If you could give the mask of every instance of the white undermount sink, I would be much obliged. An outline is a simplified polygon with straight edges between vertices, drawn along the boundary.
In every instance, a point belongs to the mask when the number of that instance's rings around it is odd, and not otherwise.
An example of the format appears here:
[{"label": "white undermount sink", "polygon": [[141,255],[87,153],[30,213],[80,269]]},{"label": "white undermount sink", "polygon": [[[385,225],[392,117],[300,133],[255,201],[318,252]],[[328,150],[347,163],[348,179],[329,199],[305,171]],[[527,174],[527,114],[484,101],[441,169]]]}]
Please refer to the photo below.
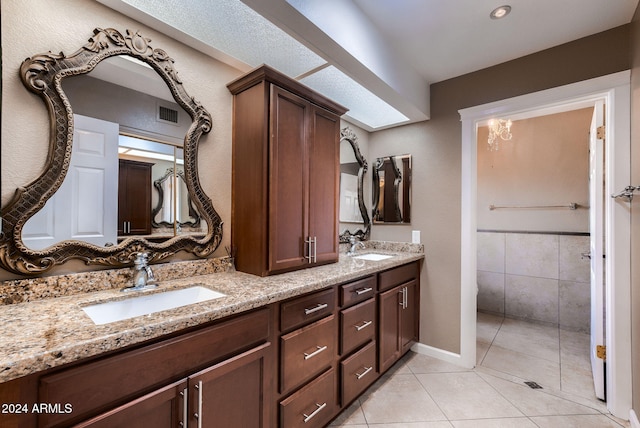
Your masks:
[{"label": "white undermount sink", "polygon": [[395,256],[391,255],[382,254],[374,253],[366,253],[368,254],[364,254],[353,256],[354,259],[368,260],[373,261],[377,261],[384,260]]},{"label": "white undermount sink", "polygon": [[113,301],[91,305],[82,308],[87,315],[93,320],[96,325],[100,325],[158,312],[166,310],[203,302],[226,296],[226,295],[202,286],[193,286],[193,287],[140,296],[133,297],[123,300]]}]

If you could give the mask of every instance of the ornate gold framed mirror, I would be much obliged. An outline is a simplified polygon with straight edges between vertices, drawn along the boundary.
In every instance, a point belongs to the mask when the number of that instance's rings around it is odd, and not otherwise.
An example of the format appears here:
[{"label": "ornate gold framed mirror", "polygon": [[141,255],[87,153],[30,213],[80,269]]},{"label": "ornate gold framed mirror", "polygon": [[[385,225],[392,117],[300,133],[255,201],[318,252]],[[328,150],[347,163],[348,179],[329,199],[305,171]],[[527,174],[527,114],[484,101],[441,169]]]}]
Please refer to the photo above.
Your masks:
[{"label": "ornate gold framed mirror", "polygon": [[[174,60],[163,50],[151,46],[151,40],[129,30],[123,33],[111,28],[96,28],[88,43],[71,55],[44,53],[26,59],[21,65],[20,76],[26,87],[41,97],[46,104],[50,120],[49,150],[43,173],[32,182],[17,189],[13,198],[2,210],[2,233],[0,237],[0,264],[4,269],[17,274],[34,275],[43,273],[71,259],[79,259],[90,265],[121,267],[133,263],[137,252],[147,252],[152,263],[184,251],[203,257],[211,255],[220,244],[222,237],[222,221],[200,184],[197,172],[198,143],[201,136],[211,130],[211,116],[202,105],[186,92],[174,66]],[[72,157],[74,142],[74,111],[62,84],[65,79],[89,73],[102,61],[115,56],[131,57],[149,66],[166,84],[176,104],[186,111],[190,119],[180,148],[183,152],[184,172],[181,177],[186,185],[188,196],[204,225],[198,234],[173,234],[162,239],[153,239],[148,235],[117,234],[117,239],[108,240],[99,245],[72,235],[42,248],[26,245],[23,232],[26,223],[40,211],[62,186],[73,162]],[[104,205],[104,210],[112,209],[111,204],[98,201]]]}]

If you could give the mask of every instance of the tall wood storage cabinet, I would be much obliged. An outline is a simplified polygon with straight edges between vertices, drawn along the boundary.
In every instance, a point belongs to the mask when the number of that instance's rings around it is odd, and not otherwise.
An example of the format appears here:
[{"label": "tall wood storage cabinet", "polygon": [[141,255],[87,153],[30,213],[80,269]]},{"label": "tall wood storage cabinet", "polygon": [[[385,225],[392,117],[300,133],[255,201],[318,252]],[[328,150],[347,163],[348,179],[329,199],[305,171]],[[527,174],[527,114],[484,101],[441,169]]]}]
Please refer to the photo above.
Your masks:
[{"label": "tall wood storage cabinet", "polygon": [[261,66],[227,86],[234,96],[233,136],[232,207],[231,237],[237,270],[262,276],[338,261],[339,149],[340,116],[346,112],[345,108],[267,66]]}]

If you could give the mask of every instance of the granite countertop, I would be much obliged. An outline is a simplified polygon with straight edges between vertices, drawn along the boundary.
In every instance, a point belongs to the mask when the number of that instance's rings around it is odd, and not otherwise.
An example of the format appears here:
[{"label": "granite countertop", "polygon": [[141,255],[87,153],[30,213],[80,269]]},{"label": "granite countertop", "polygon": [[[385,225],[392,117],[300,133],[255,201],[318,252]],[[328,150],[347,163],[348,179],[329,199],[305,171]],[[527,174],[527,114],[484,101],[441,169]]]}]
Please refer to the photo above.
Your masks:
[{"label": "granite countertop", "polygon": [[[299,295],[371,274],[423,258],[423,252],[390,251],[384,249],[365,252],[389,253],[396,256],[380,261],[359,260],[340,254],[339,262],[326,265],[268,277],[260,277],[235,271],[209,274],[165,281],[155,290],[124,294],[117,289],[113,289],[32,301],[2,306],[0,313],[0,383],[20,377],[141,342]],[[227,295],[218,299],[97,326],[82,310],[83,306],[137,296],[141,293],[152,293],[194,286],[201,285]]]}]

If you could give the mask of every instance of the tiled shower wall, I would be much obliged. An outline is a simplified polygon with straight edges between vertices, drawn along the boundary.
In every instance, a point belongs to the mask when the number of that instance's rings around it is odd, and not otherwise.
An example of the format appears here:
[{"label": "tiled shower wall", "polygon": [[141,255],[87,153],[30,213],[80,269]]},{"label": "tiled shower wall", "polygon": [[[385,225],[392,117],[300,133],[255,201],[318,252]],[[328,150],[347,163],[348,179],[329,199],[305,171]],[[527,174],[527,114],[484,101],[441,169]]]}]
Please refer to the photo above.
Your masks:
[{"label": "tiled shower wall", "polygon": [[589,236],[570,234],[483,232],[477,233],[477,256],[478,310],[501,315],[512,318],[523,319],[555,325],[568,330],[588,332],[590,321],[590,260],[581,254],[589,252]]}]

